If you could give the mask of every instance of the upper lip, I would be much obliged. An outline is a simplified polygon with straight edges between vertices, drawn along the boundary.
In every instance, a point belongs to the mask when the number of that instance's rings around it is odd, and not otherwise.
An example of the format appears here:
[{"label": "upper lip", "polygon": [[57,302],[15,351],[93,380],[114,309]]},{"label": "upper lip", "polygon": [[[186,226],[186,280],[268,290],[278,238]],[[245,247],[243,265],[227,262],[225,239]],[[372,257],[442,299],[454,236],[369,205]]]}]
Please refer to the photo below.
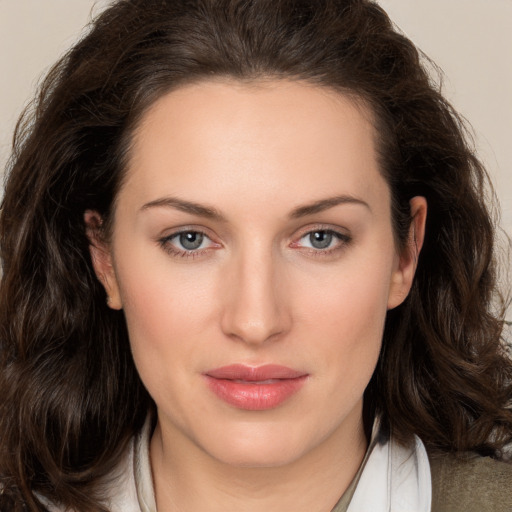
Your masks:
[{"label": "upper lip", "polygon": [[308,374],[285,366],[273,364],[268,364],[254,367],[242,364],[233,364],[206,371],[204,375],[218,379],[232,380],[253,381],[255,382],[273,379],[292,379],[302,377]]}]

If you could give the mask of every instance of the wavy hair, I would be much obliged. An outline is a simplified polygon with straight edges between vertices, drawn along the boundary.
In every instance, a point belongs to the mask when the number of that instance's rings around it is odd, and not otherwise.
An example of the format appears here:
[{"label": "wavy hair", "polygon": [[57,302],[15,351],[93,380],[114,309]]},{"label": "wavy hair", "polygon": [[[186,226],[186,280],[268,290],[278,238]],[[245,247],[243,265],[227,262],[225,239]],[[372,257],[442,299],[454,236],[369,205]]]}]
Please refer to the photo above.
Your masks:
[{"label": "wavy hair", "polygon": [[512,364],[502,337],[503,313],[496,305],[495,223],[486,199],[488,192],[486,171],[475,156],[463,124],[427,73],[424,59],[412,43],[395,28],[381,7],[367,0],[117,0],[94,21],[81,41],[50,71],[31,110],[18,123],[0,217],[0,247],[3,270],[0,289],[0,451],[1,510],[44,511],[42,497],[83,512],[103,510],[101,488],[154,405],[137,374],[132,358],[123,313],[107,308],[104,291],[93,272],[83,218],[85,209],[97,210],[108,225],[130,151],[131,136],[142,115],[158,97],[184,84],[221,77],[244,81],[263,79],[299,80],[335,90],[363,101],[374,112],[381,170],[391,189],[393,226],[398,247],[405,247],[410,223],[409,199],[417,194],[426,197],[429,207],[426,238],[411,293],[403,304],[388,314],[380,360],[365,395],[365,403],[404,444],[416,433],[430,449],[451,452],[474,451],[499,457],[505,444],[512,439]]}]

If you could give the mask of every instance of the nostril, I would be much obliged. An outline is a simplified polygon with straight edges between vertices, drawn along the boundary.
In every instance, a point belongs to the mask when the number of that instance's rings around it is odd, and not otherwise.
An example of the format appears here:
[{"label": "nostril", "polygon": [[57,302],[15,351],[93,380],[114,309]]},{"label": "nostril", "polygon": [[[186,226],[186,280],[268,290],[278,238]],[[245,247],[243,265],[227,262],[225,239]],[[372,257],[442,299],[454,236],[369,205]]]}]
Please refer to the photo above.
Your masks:
[{"label": "nostril", "polygon": [[248,321],[244,321],[232,319],[224,329],[225,334],[232,338],[248,344],[257,345],[263,344],[270,341],[276,341],[284,331],[278,322],[265,322],[252,320]]}]

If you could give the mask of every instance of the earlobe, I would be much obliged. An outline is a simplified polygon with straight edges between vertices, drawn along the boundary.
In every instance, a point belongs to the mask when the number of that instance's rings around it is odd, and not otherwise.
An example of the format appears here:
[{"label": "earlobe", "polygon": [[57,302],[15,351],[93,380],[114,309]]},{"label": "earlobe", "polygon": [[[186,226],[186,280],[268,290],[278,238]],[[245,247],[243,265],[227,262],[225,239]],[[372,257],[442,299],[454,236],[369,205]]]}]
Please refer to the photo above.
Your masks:
[{"label": "earlobe", "polygon": [[107,296],[107,305],[112,309],[118,310],[122,309],[122,303],[115,273],[112,261],[111,251],[109,246],[102,238],[100,234],[102,221],[100,214],[96,211],[88,210],[84,214],[84,221],[86,229],[86,234],[89,240],[89,249],[94,270],[98,279],[102,284],[105,289]]},{"label": "earlobe", "polygon": [[389,296],[388,301],[388,309],[393,309],[402,303],[407,296],[411,288],[418,262],[418,257],[424,242],[427,210],[427,202],[425,198],[417,195],[410,200],[411,217],[412,219],[407,244],[398,258],[398,265],[392,276]]}]

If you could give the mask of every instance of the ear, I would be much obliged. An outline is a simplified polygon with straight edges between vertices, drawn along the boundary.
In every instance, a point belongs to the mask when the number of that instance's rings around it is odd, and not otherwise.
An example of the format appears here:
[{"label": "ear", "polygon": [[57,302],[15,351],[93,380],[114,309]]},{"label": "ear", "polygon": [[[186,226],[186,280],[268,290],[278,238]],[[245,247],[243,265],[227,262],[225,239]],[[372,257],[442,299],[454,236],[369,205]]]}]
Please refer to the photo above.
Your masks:
[{"label": "ear", "polygon": [[411,288],[418,261],[419,254],[424,241],[427,210],[427,202],[425,198],[417,195],[410,200],[411,217],[412,219],[406,246],[398,256],[397,266],[392,276],[388,301],[388,309],[393,309],[402,303],[407,296]]},{"label": "ear", "polygon": [[88,209],[84,214],[84,221],[86,229],[86,234],[89,240],[89,249],[93,266],[97,277],[105,289],[107,296],[107,305],[114,310],[118,310],[122,309],[122,304],[114,268],[112,262],[111,248],[104,240],[101,235],[101,229],[102,219],[99,213]]}]

